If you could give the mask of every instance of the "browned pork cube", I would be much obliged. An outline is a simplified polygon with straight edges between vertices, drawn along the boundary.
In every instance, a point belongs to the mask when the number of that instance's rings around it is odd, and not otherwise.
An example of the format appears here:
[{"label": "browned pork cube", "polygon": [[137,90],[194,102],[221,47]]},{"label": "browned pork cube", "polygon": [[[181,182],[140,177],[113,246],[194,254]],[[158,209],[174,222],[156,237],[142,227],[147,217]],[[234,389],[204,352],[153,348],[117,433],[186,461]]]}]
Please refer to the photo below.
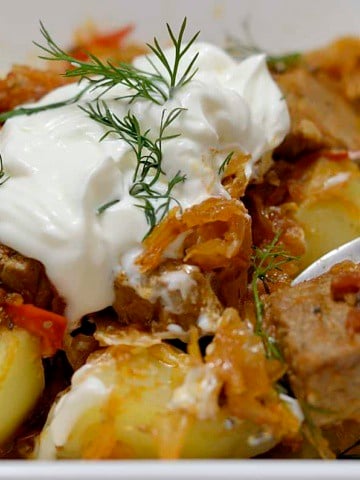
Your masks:
[{"label": "browned pork cube", "polygon": [[347,420],[360,421],[360,266],[347,262],[334,267],[330,272],[315,279],[275,292],[268,297],[266,305],[266,322],[270,329],[274,329],[274,333],[279,342],[289,367],[290,381],[295,394],[307,409],[318,426],[330,425]]},{"label": "browned pork cube", "polygon": [[291,157],[302,152],[308,152],[323,148],[342,148],[352,150],[360,150],[359,114],[344,96],[325,82],[322,82],[304,68],[299,68],[276,76],[276,80],[282,90],[290,111],[291,123],[291,131],[277,150],[279,154]]},{"label": "browned pork cube", "polygon": [[25,303],[31,303],[39,307],[57,312],[62,314],[65,306],[64,303],[47,277],[44,266],[39,262],[33,259],[26,257],[4,245],[0,244],[0,286],[10,292],[15,292],[21,294]]}]

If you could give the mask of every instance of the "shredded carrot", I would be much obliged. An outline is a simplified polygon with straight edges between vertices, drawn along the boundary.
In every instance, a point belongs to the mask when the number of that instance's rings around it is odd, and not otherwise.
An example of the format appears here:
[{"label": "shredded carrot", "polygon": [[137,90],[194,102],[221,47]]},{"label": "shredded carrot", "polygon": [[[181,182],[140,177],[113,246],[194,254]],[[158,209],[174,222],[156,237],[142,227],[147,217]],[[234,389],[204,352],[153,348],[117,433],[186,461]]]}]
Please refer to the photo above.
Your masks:
[{"label": "shredded carrot", "polygon": [[37,307],[31,304],[21,304],[5,303],[3,307],[6,313],[14,324],[25,329],[30,333],[40,338],[42,353],[43,356],[51,356],[55,354],[57,350],[61,349],[63,345],[63,339],[67,324],[66,318],[62,316],[46,310]]}]

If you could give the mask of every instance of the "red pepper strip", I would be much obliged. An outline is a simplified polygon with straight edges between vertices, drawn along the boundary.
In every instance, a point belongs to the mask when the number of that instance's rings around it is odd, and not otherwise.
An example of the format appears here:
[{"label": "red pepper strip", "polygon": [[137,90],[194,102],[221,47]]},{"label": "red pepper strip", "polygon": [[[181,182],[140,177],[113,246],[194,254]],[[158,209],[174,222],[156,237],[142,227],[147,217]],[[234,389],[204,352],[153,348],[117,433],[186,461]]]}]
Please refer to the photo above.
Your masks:
[{"label": "red pepper strip", "polygon": [[61,349],[63,345],[63,340],[67,324],[66,318],[60,315],[42,309],[30,304],[18,304],[5,303],[3,307],[6,313],[14,324],[25,329],[30,333],[40,338],[42,355],[45,356],[51,356],[55,354],[57,350]]},{"label": "red pepper strip", "polygon": [[95,35],[93,39],[89,43],[89,44],[98,46],[103,47],[118,47],[122,42],[134,29],[134,25],[128,25],[124,27],[115,31],[105,34]]},{"label": "red pepper strip", "polygon": [[86,61],[89,57],[89,52],[92,53],[98,48],[111,48],[115,49],[120,47],[123,41],[134,29],[134,25],[128,25],[120,29],[106,34],[98,34],[94,35],[91,39],[83,44],[76,46],[70,53],[77,59],[81,61]]},{"label": "red pepper strip", "polygon": [[329,158],[329,160],[338,161],[349,160],[353,161],[358,162],[360,161],[360,150],[347,150],[334,148],[332,149],[321,149],[304,155],[304,157],[310,161],[316,160],[321,157]]},{"label": "red pepper strip", "polygon": [[331,160],[348,160],[349,158],[349,152],[346,150],[334,149],[330,149],[328,150],[321,150],[319,153],[323,156],[330,159]]}]

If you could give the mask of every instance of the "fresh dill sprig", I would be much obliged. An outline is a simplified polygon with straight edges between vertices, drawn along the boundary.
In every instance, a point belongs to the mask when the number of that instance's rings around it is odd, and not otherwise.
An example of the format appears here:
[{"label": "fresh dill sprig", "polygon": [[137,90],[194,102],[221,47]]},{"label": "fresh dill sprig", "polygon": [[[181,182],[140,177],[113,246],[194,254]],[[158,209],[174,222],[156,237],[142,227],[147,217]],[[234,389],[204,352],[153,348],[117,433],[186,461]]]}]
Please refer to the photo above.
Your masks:
[{"label": "fresh dill sprig", "polygon": [[261,248],[254,246],[254,253],[252,256],[252,264],[253,270],[251,283],[251,287],[254,301],[256,321],[254,330],[256,334],[261,337],[265,347],[266,355],[270,358],[274,358],[280,360],[284,360],[274,338],[269,335],[264,328],[263,324],[264,304],[260,298],[258,283],[259,279],[263,283],[266,291],[268,291],[267,281],[269,281],[268,274],[274,270],[280,270],[283,265],[297,259],[297,257],[290,255],[278,244],[281,232],[277,232],[272,241],[268,244]]},{"label": "fresh dill sprig", "polygon": [[186,17],[181,26],[178,36],[175,36],[170,26],[167,24],[168,33],[175,49],[174,61],[171,65],[168,59],[156,38],[154,38],[154,45],[148,44],[148,46],[165,68],[168,75],[164,75],[148,56],[147,59],[155,72],[144,71],[124,62],[115,65],[109,61],[104,62],[93,54],[88,53],[89,61],[83,61],[78,59],[65,51],[57,45],[44,25],[40,21],[40,31],[46,42],[46,46],[36,42],[33,43],[45,53],[39,57],[44,60],[57,61],[64,61],[73,65],[63,74],[67,77],[86,79],[91,83],[94,89],[103,89],[99,96],[116,85],[121,84],[129,88],[129,92],[120,98],[127,98],[131,102],[138,98],[143,98],[158,104],[162,104],[173,96],[174,91],[188,83],[196,73],[194,66],[199,54],[194,55],[180,78],[178,76],[180,64],[185,54],[197,38],[200,32],[194,35],[188,43],[183,44],[183,39],[186,26]]},{"label": "fresh dill sprig", "polygon": [[109,201],[97,208],[96,214],[100,215],[106,210],[120,201],[120,199],[116,199]]},{"label": "fresh dill sprig", "polygon": [[229,33],[226,37],[226,41],[225,50],[233,57],[238,60],[242,60],[252,55],[263,53],[265,52],[258,46],[243,40]]},{"label": "fresh dill sprig", "polygon": [[[178,35],[176,36],[169,25],[167,24],[168,33],[175,50],[174,60],[172,66],[170,63],[158,41],[155,37],[153,38],[154,45],[148,44],[147,45],[165,68],[170,79],[164,79],[168,87],[168,98],[172,97],[174,91],[190,82],[198,70],[193,68],[200,53],[196,53],[187,66],[182,75],[178,80],[179,68],[181,61],[186,53],[194,43],[200,34],[200,30],[185,44],[183,44],[184,33],[186,28],[187,19],[185,17],[179,31]],[[148,60],[160,77],[162,74],[148,56]]]},{"label": "fresh dill sprig", "polygon": [[69,98],[63,101],[61,101],[34,107],[18,107],[12,110],[6,112],[0,113],[0,124],[11,118],[18,116],[25,115],[29,116],[43,111],[60,108],[69,105],[77,103],[89,88],[89,86],[87,86],[72,97]]},{"label": "fresh dill sprig", "polygon": [[4,169],[3,162],[3,160],[1,154],[0,155],[0,185],[2,185],[10,178],[6,173]]},{"label": "fresh dill sprig", "polygon": [[[100,141],[112,134],[117,135],[129,145],[135,155],[137,162],[133,176],[133,183],[129,191],[131,195],[143,202],[136,205],[144,211],[149,227],[148,235],[152,230],[165,216],[173,203],[180,204],[171,193],[176,185],[186,180],[179,170],[169,181],[165,191],[157,189],[157,182],[164,173],[162,169],[162,143],[167,140],[175,138],[180,134],[166,135],[166,130],[184,110],[183,108],[176,108],[167,113],[164,108],[161,118],[158,136],[154,141],[150,135],[150,130],[143,131],[136,116],[130,112],[122,119],[112,112],[104,101],[94,104],[90,104],[86,107],[81,107],[92,119],[107,127],[107,130],[101,138]],[[116,199],[99,208],[97,213],[101,213],[116,202]]]},{"label": "fresh dill sprig", "polygon": [[270,69],[277,73],[281,73],[295,66],[301,61],[302,55],[298,52],[291,52],[281,55],[267,55],[267,63]]},{"label": "fresh dill sprig", "polygon": [[245,20],[242,25],[243,38],[229,34],[226,38],[226,49],[229,54],[238,60],[242,60],[252,55],[263,53],[266,53],[266,60],[269,68],[277,73],[281,73],[297,65],[303,56],[298,52],[290,52],[278,55],[271,54],[257,44],[253,37],[248,20]]},{"label": "fresh dill sprig", "polygon": [[[150,227],[145,236],[145,238],[150,234],[152,230],[166,215],[169,211],[172,203],[176,203],[181,208],[179,201],[175,197],[170,194],[177,183],[181,183],[186,180],[186,176],[181,174],[180,170],[171,179],[168,184],[166,191],[162,193],[154,188],[150,188],[146,182],[138,182],[131,188],[130,193],[138,199],[143,200],[144,204],[137,204],[138,207],[144,210],[145,216]],[[159,205],[155,206],[153,202],[160,201]]]},{"label": "fresh dill sprig", "polygon": [[233,150],[232,152],[229,153],[221,164],[218,170],[218,174],[221,175],[223,174],[226,168],[230,162],[234,154]]},{"label": "fresh dill sprig", "polygon": [[[78,105],[92,119],[109,128],[100,141],[111,134],[116,134],[130,146],[135,154],[137,161],[130,194],[142,201],[137,206],[144,210],[149,227],[148,235],[152,230],[167,214],[173,203],[180,204],[172,194],[174,187],[185,180],[185,176],[179,171],[168,181],[167,186],[159,190],[156,185],[161,175],[165,175],[162,169],[162,143],[179,135],[166,135],[165,132],[170,125],[182,112],[183,108],[175,108],[168,113],[163,109],[158,136],[154,141],[149,135],[151,130],[143,132],[136,117],[129,111],[125,118],[120,118],[110,110],[105,102],[100,102],[101,97],[110,89],[119,84],[129,88],[125,94],[116,98],[116,100],[127,99],[130,103],[139,98],[161,105],[171,98],[176,90],[189,83],[197,72],[195,64],[199,54],[195,54],[184,68],[180,65],[185,55],[196,40],[200,32],[196,33],[187,43],[183,43],[187,20],[184,18],[177,36],[167,23],[168,33],[174,49],[174,60],[169,60],[156,38],[154,38],[154,45],[147,44],[160,65],[153,59],[146,57],[153,71],[145,71],[124,63],[114,65],[109,61],[105,62],[88,52],[89,61],[79,60],[58,46],[42,22],[40,22],[40,31],[47,44],[33,43],[44,52],[39,58],[51,61],[64,61],[71,64],[71,68],[67,69],[64,75],[70,78],[86,79],[88,83],[86,87],[74,96],[63,101],[34,107],[20,107],[14,110],[0,114],[0,123],[18,115],[31,115],[46,110],[58,108],[78,102],[87,90],[101,90],[96,99],[85,107]],[[96,209],[99,215],[120,200],[115,198]],[[1,163],[0,181],[5,176]],[[165,68],[165,73],[160,70],[161,64]]]},{"label": "fresh dill sprig", "polygon": [[161,76],[151,73],[145,72],[123,62],[116,66],[109,61],[104,62],[90,52],[88,53],[89,61],[83,61],[78,59],[65,51],[59,46],[55,42],[42,22],[40,22],[40,31],[46,42],[45,46],[35,42],[33,43],[45,53],[38,58],[50,61],[64,61],[71,64],[72,68],[67,69],[64,75],[66,77],[84,79],[88,80],[94,89],[103,89],[100,95],[118,84],[122,84],[134,91],[126,96],[131,101],[139,97],[144,98],[159,104],[167,99],[166,94],[160,86],[164,82]]}]

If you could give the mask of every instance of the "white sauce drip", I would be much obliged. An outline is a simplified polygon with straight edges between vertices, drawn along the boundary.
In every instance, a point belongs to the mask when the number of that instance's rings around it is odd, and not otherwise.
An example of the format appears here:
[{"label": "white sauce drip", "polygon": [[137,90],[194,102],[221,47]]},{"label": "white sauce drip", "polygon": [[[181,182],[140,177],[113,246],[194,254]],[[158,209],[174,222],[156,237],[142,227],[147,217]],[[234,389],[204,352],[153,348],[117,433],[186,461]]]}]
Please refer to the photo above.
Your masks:
[{"label": "white sauce drip", "polygon": [[86,412],[96,408],[101,408],[109,397],[110,391],[98,377],[90,374],[91,370],[91,365],[85,365],[72,375],[72,382],[71,389],[61,397],[55,405],[50,413],[47,426],[44,428],[36,455],[40,459],[52,459],[56,458],[56,449],[63,447],[66,443],[73,429],[79,420]]},{"label": "white sauce drip", "polygon": [[[138,272],[130,260],[141,247],[141,241],[148,228],[143,211],[135,205],[139,202],[128,194],[136,161],[127,144],[114,136],[98,142],[104,131],[102,126],[91,119],[74,104],[28,116],[21,116],[8,120],[1,131],[0,150],[7,174],[11,177],[0,189],[0,241],[27,256],[37,259],[45,265],[48,276],[67,304],[66,312],[72,328],[84,314],[102,309],[113,303],[113,281],[117,272],[122,269],[128,274],[130,283],[137,281]],[[157,136],[162,112],[164,108],[169,112],[176,107],[187,108],[168,129],[167,134],[182,133],[179,137],[163,142],[163,168],[169,180],[180,170],[188,179],[175,187],[173,194],[185,209],[212,196],[228,196],[221,184],[218,169],[228,152],[239,149],[253,156],[246,166],[248,178],[252,174],[255,164],[263,154],[277,146],[283,139],[289,128],[289,117],[285,101],[267,70],[264,54],[254,56],[238,64],[220,49],[209,44],[197,44],[190,47],[183,65],[187,66],[194,54],[199,51],[198,71],[190,83],[176,91],[174,97],[162,106],[140,99],[130,105],[115,98],[128,92],[122,85],[117,86],[102,96],[114,113],[123,119],[130,107],[144,130],[149,129]],[[56,89],[35,105],[43,105],[68,99],[86,85],[82,82]],[[99,216],[96,211],[99,207],[117,198],[121,200]],[[87,92],[79,103],[83,105],[95,98],[101,91]],[[137,67],[152,70],[144,56],[135,60]],[[226,153],[214,157],[212,148]],[[165,54],[170,58],[175,54],[170,48]],[[165,189],[166,178],[160,181]]]},{"label": "white sauce drip", "polygon": [[204,364],[191,368],[187,374],[182,385],[175,389],[171,399],[168,404],[169,410],[181,410],[194,414],[197,418],[201,420],[214,418],[219,409],[218,398],[222,384],[211,366]]},{"label": "white sauce drip", "polygon": [[[163,273],[160,277],[159,287],[153,290],[151,300],[154,301],[159,297],[165,309],[176,314],[182,314],[182,303],[189,301],[193,289],[196,288],[197,283],[191,276],[192,267],[185,265],[182,270],[171,271]],[[183,302],[178,305],[179,302],[173,301],[171,294],[171,292],[178,292]]]},{"label": "white sauce drip", "polygon": [[215,317],[216,318],[211,318],[210,316],[205,313],[201,313],[198,318],[197,323],[197,325],[203,333],[215,333],[217,328],[218,323],[218,319]]}]

